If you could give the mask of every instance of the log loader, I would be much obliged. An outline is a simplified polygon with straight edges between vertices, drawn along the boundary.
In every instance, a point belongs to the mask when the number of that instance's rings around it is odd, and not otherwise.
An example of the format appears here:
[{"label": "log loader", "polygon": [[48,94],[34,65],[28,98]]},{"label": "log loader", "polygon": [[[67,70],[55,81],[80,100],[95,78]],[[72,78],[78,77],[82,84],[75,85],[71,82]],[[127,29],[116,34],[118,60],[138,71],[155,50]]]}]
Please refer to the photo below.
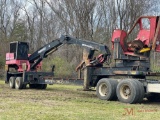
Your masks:
[{"label": "log loader", "polygon": [[45,58],[50,54],[57,50],[57,49],[65,44],[75,44],[84,47],[88,52],[85,54],[88,61],[88,65],[93,65],[95,66],[102,63],[94,60],[96,62],[92,62],[92,64],[89,64],[90,59],[94,56],[94,51],[99,51],[104,54],[103,55],[104,59],[106,60],[110,54],[110,52],[107,46],[91,41],[83,40],[71,37],[72,36],[62,35],[61,37],[45,45],[33,53],[32,54],[28,54],[29,48],[29,46],[27,42],[22,42],[18,41],[12,42],[10,44],[10,49],[9,53],[6,53],[6,63],[5,67],[6,75],[5,83],[9,83],[10,88],[22,89],[26,88],[26,86],[28,83],[30,88],[42,89],[46,89],[47,85],[47,84],[51,84],[54,82],[51,80],[45,78],[50,78],[54,76],[54,68],[53,66],[52,71],[48,72],[40,72],[42,64],[41,61]]},{"label": "log loader", "polygon": [[[30,88],[34,87],[38,88],[45,89],[47,82],[44,77],[49,75],[54,76],[53,72],[38,72],[37,70],[41,68],[41,61],[46,57],[60,46],[66,43],[69,44],[77,44],[83,46],[87,48],[87,55],[84,55],[81,64],[79,64],[76,70],[83,68],[84,70],[84,89],[87,90],[93,87],[96,87],[96,93],[98,97],[103,100],[114,100],[118,98],[119,101],[132,104],[141,102],[146,95],[148,98],[160,93],[160,81],[156,79],[149,79],[148,76],[160,76],[160,73],[156,72],[152,72],[150,68],[150,55],[151,51],[160,52],[160,16],[140,16],[135,23],[129,32],[123,31],[125,30],[115,29],[113,32],[111,41],[112,43],[112,56],[107,46],[100,44],[82,40],[74,38],[68,36],[64,36],[46,45],[30,55],[28,55],[28,44],[23,42],[14,42],[10,44],[10,53],[6,53],[6,83],[9,83],[10,87],[20,89],[25,88],[26,84],[30,84]],[[136,39],[128,40],[130,35],[136,28],[136,26],[139,27]],[[96,49],[102,52],[99,56],[93,59],[93,54]],[[146,30],[145,26],[146,24],[142,21],[146,18],[149,22]],[[10,71],[10,68],[14,68],[15,72]],[[113,60],[115,62],[109,62]],[[85,65],[85,68],[82,66]]]}]

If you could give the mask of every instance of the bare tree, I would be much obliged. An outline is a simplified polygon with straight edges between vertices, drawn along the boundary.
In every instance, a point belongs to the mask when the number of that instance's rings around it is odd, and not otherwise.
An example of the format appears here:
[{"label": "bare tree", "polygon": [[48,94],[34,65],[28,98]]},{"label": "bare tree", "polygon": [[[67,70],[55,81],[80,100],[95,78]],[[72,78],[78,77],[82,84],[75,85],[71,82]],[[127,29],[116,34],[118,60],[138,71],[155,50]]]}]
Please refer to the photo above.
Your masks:
[{"label": "bare tree", "polygon": [[[24,1],[18,0],[0,0],[0,42],[1,40],[0,49],[0,53],[3,57],[8,50],[8,47],[3,47],[8,45],[9,41],[21,40],[30,42],[30,51],[32,52],[36,50],[40,47],[49,42],[55,38],[60,37],[61,34],[67,34],[71,35],[75,37],[84,39],[91,40],[105,44],[111,43],[110,40],[112,33],[115,28],[119,28],[128,31],[131,27],[137,18],[142,15],[153,15],[149,12],[159,15],[158,10],[158,0],[97,0],[36,0],[28,0]],[[69,64],[74,66],[78,64],[82,57],[82,49],[73,45],[74,46],[66,46],[59,50],[53,55],[56,56],[63,57]]]},{"label": "bare tree", "polygon": [[10,41],[11,41],[15,40],[13,36],[14,36],[14,30],[18,28],[16,28],[17,23],[20,19],[20,8],[21,2],[15,0],[11,1],[13,0],[1,0],[0,3],[1,1],[0,8],[0,32],[1,36],[0,38],[1,42],[1,46],[0,48],[2,48],[0,51],[4,54],[8,49],[8,47],[4,47],[6,48],[3,47],[9,44],[6,44]]},{"label": "bare tree", "polygon": [[[69,34],[79,38],[93,40],[93,18],[95,5],[96,5],[94,0],[85,0],[81,1],[77,0],[61,0],[58,2],[52,2],[50,3],[46,1],[53,11],[57,17],[58,17],[61,24],[61,28],[64,32],[65,34]],[[67,59],[67,61],[72,61],[76,56],[76,63],[81,61],[82,55],[82,50],[78,47],[73,46],[72,48],[68,49],[68,47],[66,47],[66,51],[64,53]],[[77,51],[74,50],[77,49]],[[70,54],[71,53],[73,54]]]}]

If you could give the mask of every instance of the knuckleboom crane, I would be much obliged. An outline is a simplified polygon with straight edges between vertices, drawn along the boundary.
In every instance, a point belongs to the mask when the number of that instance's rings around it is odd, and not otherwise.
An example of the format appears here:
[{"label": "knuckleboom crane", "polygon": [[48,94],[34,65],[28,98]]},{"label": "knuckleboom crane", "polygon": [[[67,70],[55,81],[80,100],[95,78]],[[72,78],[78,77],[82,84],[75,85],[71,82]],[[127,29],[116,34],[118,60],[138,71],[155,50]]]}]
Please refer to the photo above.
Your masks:
[{"label": "knuckleboom crane", "polygon": [[91,60],[92,58],[95,50],[96,51],[101,51],[99,52],[103,53],[103,56],[106,60],[108,55],[109,56],[111,55],[110,51],[107,46],[94,42],[86,40],[83,40],[71,37],[72,36],[63,35],[58,39],[54,40],[50,43],[46,44],[46,45],[39,49],[29,56],[29,63],[31,63],[32,64],[30,68],[32,71],[32,69],[34,70],[37,65],[43,60],[43,58],[47,57],[49,54],[57,50],[57,49],[65,44],[74,44],[84,47],[88,50],[88,56]]}]

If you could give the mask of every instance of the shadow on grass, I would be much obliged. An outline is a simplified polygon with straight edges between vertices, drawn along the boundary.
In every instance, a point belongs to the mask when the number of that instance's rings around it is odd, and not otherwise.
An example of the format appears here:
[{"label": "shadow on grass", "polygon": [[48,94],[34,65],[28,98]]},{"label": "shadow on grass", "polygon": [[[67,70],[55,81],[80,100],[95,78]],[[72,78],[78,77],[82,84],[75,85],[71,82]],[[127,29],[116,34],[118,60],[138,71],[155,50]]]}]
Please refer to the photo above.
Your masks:
[{"label": "shadow on grass", "polygon": [[158,99],[148,100],[147,98],[143,98],[145,99],[142,101],[143,104],[148,105],[152,104],[153,105],[160,105],[160,98]]}]

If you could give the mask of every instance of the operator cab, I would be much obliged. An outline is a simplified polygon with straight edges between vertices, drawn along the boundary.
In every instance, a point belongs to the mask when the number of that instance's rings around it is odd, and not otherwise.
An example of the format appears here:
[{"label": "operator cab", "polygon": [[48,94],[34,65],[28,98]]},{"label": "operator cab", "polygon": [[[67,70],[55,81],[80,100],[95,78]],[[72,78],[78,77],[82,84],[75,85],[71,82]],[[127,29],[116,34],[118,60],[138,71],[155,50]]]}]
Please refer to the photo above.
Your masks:
[{"label": "operator cab", "polygon": [[10,45],[10,53],[14,53],[14,57],[13,55],[14,58],[12,59],[21,60],[28,60],[28,54],[29,46],[27,42],[14,41],[16,42],[11,42]]}]

